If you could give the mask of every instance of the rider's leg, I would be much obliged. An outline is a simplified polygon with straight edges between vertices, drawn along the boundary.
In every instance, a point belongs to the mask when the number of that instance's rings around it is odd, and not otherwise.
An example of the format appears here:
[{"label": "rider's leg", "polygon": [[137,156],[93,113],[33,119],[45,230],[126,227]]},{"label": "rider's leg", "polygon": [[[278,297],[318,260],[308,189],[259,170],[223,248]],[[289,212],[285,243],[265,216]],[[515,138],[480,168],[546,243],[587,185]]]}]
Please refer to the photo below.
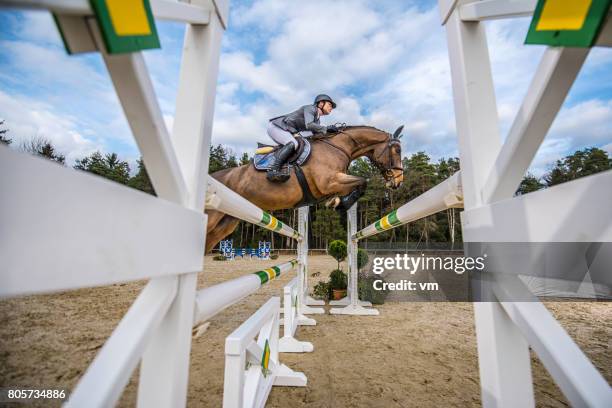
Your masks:
[{"label": "rider's leg", "polygon": [[296,140],[290,132],[286,131],[275,125],[271,122],[269,122],[267,128],[267,132],[270,138],[279,145],[283,146],[291,142],[296,149],[298,145]]},{"label": "rider's leg", "polygon": [[274,152],[273,160],[267,174],[268,180],[276,182],[285,181],[289,178],[289,175],[280,173],[280,169],[284,163],[291,155],[298,144],[294,137],[288,132],[278,127],[269,122],[267,131],[269,136],[276,142],[283,146]]}]

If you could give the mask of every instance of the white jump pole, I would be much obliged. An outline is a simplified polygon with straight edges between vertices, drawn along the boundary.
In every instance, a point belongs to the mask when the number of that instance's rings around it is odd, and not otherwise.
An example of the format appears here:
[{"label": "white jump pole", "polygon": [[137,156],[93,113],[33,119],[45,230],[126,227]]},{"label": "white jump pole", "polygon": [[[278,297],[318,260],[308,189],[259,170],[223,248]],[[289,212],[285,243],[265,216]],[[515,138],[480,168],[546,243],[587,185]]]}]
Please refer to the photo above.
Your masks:
[{"label": "white jump pole", "polygon": [[[206,210],[214,210],[222,212],[248,222],[258,225],[267,229],[297,240],[302,240],[303,234],[300,234],[288,226],[224,185],[214,178],[209,175],[207,181],[208,186],[205,206]],[[298,242],[298,248],[300,247]]]},{"label": "white jump pole", "polygon": [[[314,308],[310,306],[322,306],[326,302],[314,299],[308,295],[308,269],[307,265],[308,247],[308,221],[309,207],[300,207],[298,210],[298,233],[302,238],[297,244],[299,288],[299,295],[298,297],[299,307],[302,314],[325,314],[324,308]],[[316,323],[313,319],[303,318],[299,318],[299,325],[315,325]]]},{"label": "white jump pole", "polygon": [[459,171],[450,177],[437,185],[431,189],[405,204],[398,209],[393,211],[374,223],[354,234],[351,238],[360,240],[387,230],[409,223],[450,208],[459,208],[463,207],[463,195],[461,183],[461,175]]},{"label": "white jump pole", "polygon": [[[357,261],[358,245],[358,241],[352,236],[356,234],[357,208],[357,202],[347,212],[347,242],[348,278],[347,297],[336,302],[335,305],[341,305],[344,300],[347,306],[343,307],[330,309],[330,314],[363,315],[379,315],[378,310],[364,307],[365,306],[371,306],[371,302],[363,302],[358,299],[358,265]],[[329,305],[334,305],[331,301]]]},{"label": "white jump pole", "polygon": [[204,322],[226,308],[255,292],[263,285],[279,276],[292,270],[296,267],[298,263],[295,259],[288,262],[259,271],[206,288],[199,290],[196,295],[196,308],[194,316],[194,326]]}]

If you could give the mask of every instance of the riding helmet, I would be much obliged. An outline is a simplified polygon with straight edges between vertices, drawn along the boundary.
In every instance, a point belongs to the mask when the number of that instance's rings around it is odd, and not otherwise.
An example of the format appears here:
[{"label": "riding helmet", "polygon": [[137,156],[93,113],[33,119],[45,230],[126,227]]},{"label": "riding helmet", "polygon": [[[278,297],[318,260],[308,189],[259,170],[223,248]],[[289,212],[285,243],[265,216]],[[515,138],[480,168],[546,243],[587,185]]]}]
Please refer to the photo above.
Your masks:
[{"label": "riding helmet", "polygon": [[325,94],[320,94],[316,96],[314,103],[314,105],[317,105],[319,102],[324,101],[328,101],[333,105],[331,106],[335,109],[337,105],[336,104],[332,99],[331,97]]}]

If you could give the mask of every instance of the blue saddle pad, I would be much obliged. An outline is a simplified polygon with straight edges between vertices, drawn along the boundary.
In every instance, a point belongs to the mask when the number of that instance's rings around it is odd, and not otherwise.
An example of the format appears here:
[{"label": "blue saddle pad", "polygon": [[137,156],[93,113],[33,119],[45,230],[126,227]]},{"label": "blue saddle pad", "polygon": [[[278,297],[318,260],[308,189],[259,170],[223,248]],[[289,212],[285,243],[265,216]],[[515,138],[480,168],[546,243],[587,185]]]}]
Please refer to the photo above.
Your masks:
[{"label": "blue saddle pad", "polygon": [[[303,165],[307,161],[310,156],[311,150],[311,145],[309,141],[302,137],[299,141],[299,146],[297,151],[287,162],[283,167],[284,169],[289,168],[293,165]],[[274,151],[269,153],[263,154],[255,154],[253,161],[254,166],[256,170],[263,171],[269,170],[271,164],[273,159]]]}]

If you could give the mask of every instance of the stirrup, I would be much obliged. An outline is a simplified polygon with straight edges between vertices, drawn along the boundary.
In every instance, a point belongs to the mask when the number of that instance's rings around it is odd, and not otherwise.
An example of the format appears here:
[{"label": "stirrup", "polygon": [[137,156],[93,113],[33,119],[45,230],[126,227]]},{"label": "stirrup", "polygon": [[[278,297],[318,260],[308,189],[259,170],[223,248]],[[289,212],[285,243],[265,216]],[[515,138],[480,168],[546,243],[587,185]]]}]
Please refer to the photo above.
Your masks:
[{"label": "stirrup", "polygon": [[266,176],[268,181],[273,182],[285,182],[289,180],[290,176],[289,172],[283,172],[282,169],[276,170],[270,169],[272,170],[268,170]]}]

